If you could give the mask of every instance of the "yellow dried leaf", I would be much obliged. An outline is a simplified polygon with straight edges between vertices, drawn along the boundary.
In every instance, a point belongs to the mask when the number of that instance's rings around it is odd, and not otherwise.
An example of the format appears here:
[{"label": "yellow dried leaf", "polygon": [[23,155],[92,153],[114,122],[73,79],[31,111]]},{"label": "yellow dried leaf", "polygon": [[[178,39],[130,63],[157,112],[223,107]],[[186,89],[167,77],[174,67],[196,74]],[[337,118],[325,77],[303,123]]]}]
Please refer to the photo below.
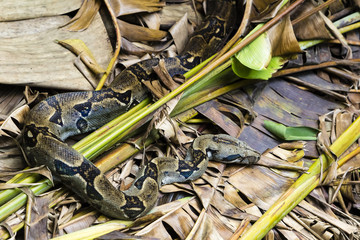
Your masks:
[{"label": "yellow dried leaf", "polygon": [[68,40],[64,40],[58,41],[58,43],[68,49],[81,58],[82,62],[94,73],[97,75],[104,73],[105,71],[97,62],[94,56],[90,50],[82,40],[78,39],[66,39]]},{"label": "yellow dried leaf", "polygon": [[165,2],[161,2],[158,0],[110,0],[110,3],[112,8],[114,12],[117,16],[132,14],[142,12],[150,12],[159,11],[165,4]]},{"label": "yellow dried leaf", "polygon": [[159,41],[166,37],[167,33],[166,31],[151,29],[132,24],[130,24],[124,21],[118,20],[121,35],[130,41]]},{"label": "yellow dried leaf", "polygon": [[69,21],[67,29],[71,31],[79,31],[87,29],[88,27],[91,23],[99,9],[101,4],[101,0],[84,0],[79,10],[73,18]]}]

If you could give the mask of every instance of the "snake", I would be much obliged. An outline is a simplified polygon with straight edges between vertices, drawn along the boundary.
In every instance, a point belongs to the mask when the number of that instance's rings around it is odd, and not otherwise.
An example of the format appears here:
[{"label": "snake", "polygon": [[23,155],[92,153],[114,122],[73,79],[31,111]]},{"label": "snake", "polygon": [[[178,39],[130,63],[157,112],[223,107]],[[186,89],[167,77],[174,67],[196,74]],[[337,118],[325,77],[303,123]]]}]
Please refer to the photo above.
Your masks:
[{"label": "snake", "polygon": [[[210,159],[228,163],[239,163],[248,164],[255,163],[259,158],[259,153],[250,147],[246,143],[228,135],[203,135],[195,139],[189,148],[184,159],[176,159],[168,157],[157,157],[143,165],[133,183],[127,190],[121,191],[114,187],[106,177],[94,164],[64,142],[70,136],[88,132],[100,127],[142,101],[149,93],[141,82],[154,78],[153,67],[159,64],[159,58],[153,58],[130,66],[117,75],[109,87],[96,91],[66,92],[51,96],[40,102],[31,109],[25,121],[22,136],[22,145],[30,165],[38,166],[45,165],[51,172],[55,180],[59,181],[70,189],[82,199],[107,216],[118,219],[134,219],[143,216],[153,208],[156,203],[159,190],[162,185],[193,180],[199,178],[204,172]],[[208,13],[202,24],[195,30],[182,53],[177,56],[164,59],[165,66],[171,76],[183,74],[211,55],[222,43],[231,30],[230,22],[235,19],[235,0],[207,0]]]}]

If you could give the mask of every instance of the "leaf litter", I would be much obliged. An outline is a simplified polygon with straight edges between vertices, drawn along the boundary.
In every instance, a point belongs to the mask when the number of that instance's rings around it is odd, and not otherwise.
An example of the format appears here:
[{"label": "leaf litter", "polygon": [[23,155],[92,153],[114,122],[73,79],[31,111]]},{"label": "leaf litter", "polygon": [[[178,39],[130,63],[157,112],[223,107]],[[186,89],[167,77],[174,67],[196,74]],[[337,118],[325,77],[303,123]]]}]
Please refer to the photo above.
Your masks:
[{"label": "leaf litter", "polygon": [[[224,103],[218,100],[208,109],[217,109],[216,116],[211,118],[210,114],[197,115],[201,119],[204,115],[214,121],[201,124],[186,124],[200,132],[218,132],[220,128],[229,130],[229,124],[238,126],[236,131],[227,130],[228,133],[235,135],[248,142],[250,146],[264,153],[259,165],[244,167],[232,165],[228,166],[218,163],[210,163],[205,175],[192,183],[173,184],[162,188],[159,203],[170,202],[156,207],[149,216],[138,220],[139,224],[122,230],[131,236],[134,234],[142,237],[164,239],[192,237],[196,239],[230,239],[240,226],[246,231],[271,205],[310,165],[313,157],[320,156],[315,141],[307,141],[306,145],[297,143],[290,144],[285,148],[277,147],[284,142],[265,130],[264,121],[269,120],[289,126],[319,128],[319,116],[324,115],[322,133],[326,143],[332,143],[353,121],[358,114],[357,87],[352,82],[329,73],[325,70],[291,75],[299,79],[328,89],[344,96],[351,95],[350,101],[336,100],[320,89],[297,84],[281,77],[271,79],[267,82],[254,81],[254,86],[245,88],[233,95],[240,99],[249,98],[252,106],[246,105],[246,110],[235,104]],[[353,236],[356,240],[359,226],[359,198],[358,179],[359,157],[355,156],[332,173],[330,180],[320,187],[316,189],[268,233],[268,238],[283,239],[313,239],[317,238],[330,239],[339,239]],[[103,223],[106,219],[90,209],[83,208],[77,199],[60,190],[59,194],[55,194],[51,201],[58,205],[50,211],[51,219],[49,231],[53,237],[59,233],[64,234],[95,224]],[[342,46],[319,45],[314,47],[311,55],[307,52],[300,54],[300,65],[325,63],[322,53],[332,53],[331,57],[343,58],[346,53]],[[24,103],[20,94],[17,98],[3,97],[12,105],[6,104],[1,109],[4,120],[14,110]],[[5,221],[6,225],[14,228],[23,224],[24,212],[20,210]],[[255,2],[256,10],[262,13],[264,20],[270,11]],[[129,39],[128,40],[156,42],[164,38]],[[162,146],[163,155],[168,155],[175,150]],[[348,65],[355,77],[358,69],[356,65]],[[346,37],[359,41],[358,36],[350,32]],[[130,177],[134,177],[137,167],[132,167],[132,171],[127,171]],[[136,163],[142,162],[143,156],[138,154],[134,159]],[[222,123],[215,118],[227,118],[229,123]],[[6,229],[1,229],[1,236],[9,236]],[[176,47],[169,51],[165,55],[176,54]],[[357,148],[355,143],[344,155]],[[138,60],[141,55],[140,50],[133,58]],[[181,147],[177,152],[180,157],[184,152]],[[249,225],[242,225],[246,219],[250,221]],[[298,27],[298,31],[305,32],[303,27]],[[296,61],[290,61],[286,67],[290,66]],[[353,51],[353,58],[357,57],[357,52]],[[339,68],[343,73],[348,71],[344,68]],[[242,114],[238,113],[235,107],[240,109]],[[143,51],[143,55],[148,55],[148,51]],[[127,10],[127,14],[136,10]],[[301,26],[301,21],[294,26]],[[14,134],[20,130],[15,128]],[[99,61],[98,54],[94,57]],[[93,36],[99,36],[98,31]],[[203,107],[209,107],[206,102]],[[350,46],[356,50],[357,46]],[[151,51],[156,54],[160,51]],[[187,132],[188,128],[182,127]],[[153,157],[151,152],[148,157]]]}]

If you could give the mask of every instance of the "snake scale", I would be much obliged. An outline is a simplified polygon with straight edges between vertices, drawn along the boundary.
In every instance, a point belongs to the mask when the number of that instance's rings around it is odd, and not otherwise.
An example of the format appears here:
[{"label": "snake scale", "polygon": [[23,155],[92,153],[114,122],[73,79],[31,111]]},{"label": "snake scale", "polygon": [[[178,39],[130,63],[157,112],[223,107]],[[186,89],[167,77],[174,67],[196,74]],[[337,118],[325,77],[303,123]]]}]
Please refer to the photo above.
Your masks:
[{"label": "snake scale", "polygon": [[[152,67],[158,65],[159,59],[150,59],[131,66],[119,74],[108,88],[97,91],[74,92],[64,93],[52,96],[37,104],[30,112],[25,122],[23,133],[23,147],[31,165],[45,165],[50,169],[55,179],[59,180],[87,202],[107,216],[119,219],[134,219],[147,213],[156,203],[159,189],[162,185],[196,179],[204,173],[209,159],[230,163],[255,163],[259,158],[259,154],[245,143],[227,135],[206,135],[196,138],[189,149],[184,160],[160,157],[152,160],[142,167],[137,178],[129,189],[125,191],[119,191],[111,184],[100,170],[80,154],[63,142],[67,137],[96,129],[126,111],[132,106],[143,100],[147,95],[147,90],[142,86],[141,81],[151,79],[153,75]],[[171,76],[184,73],[198,64],[213,53],[230,31],[230,23],[235,17],[235,0],[207,0],[209,13],[199,28],[195,31],[181,55],[165,59],[165,65]]]}]

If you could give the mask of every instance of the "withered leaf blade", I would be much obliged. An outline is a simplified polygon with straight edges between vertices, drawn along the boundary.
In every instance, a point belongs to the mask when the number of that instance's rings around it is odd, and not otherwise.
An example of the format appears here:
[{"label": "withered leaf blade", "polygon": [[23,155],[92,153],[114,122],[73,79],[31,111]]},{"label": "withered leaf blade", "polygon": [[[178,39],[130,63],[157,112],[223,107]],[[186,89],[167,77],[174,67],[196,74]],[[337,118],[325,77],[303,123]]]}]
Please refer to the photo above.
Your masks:
[{"label": "withered leaf blade", "polygon": [[276,174],[272,171],[267,168],[259,166],[253,166],[251,167],[245,168],[230,177],[227,181],[238,189],[249,199],[262,209],[267,209],[279,198],[281,194],[291,186],[294,181]]},{"label": "withered leaf blade", "polygon": [[[184,200],[179,200],[166,204],[158,206],[151,212],[157,211],[168,212],[168,213],[159,219],[153,222],[136,233],[136,236],[151,237],[155,237],[161,239],[172,239],[171,235],[168,231],[165,226],[168,226],[181,238],[185,238],[187,234],[191,229],[194,223],[191,215],[187,210],[192,209],[187,207],[190,203],[194,208],[198,203],[194,198],[188,198]],[[164,222],[167,224],[165,225]]]},{"label": "withered leaf blade", "polygon": [[[325,25],[324,21],[319,14],[314,14],[309,17],[296,24],[293,26],[295,34],[297,38],[302,40],[315,39],[330,39],[332,38]],[[293,20],[294,19],[295,19],[302,16],[301,15],[309,11],[315,7],[313,3],[310,1],[305,1],[304,3],[297,8],[291,16]]]},{"label": "withered leaf blade", "polygon": [[292,25],[291,26],[290,16],[286,15],[288,16],[283,17],[276,25],[269,29],[268,34],[271,43],[272,51],[272,56],[287,56],[292,54],[301,53],[302,51],[295,36]]},{"label": "withered leaf blade", "polygon": [[28,220],[27,224],[25,226],[25,235],[26,239],[48,239],[47,225],[49,210],[49,204],[52,198],[53,192],[51,192],[39,197],[35,197],[33,201],[31,198],[28,198],[28,204],[27,208],[28,208],[27,212],[28,212],[27,216]]},{"label": "withered leaf blade", "polygon": [[0,13],[0,22],[5,21],[10,21],[28,19],[41,17],[45,17],[64,14],[75,10],[79,8],[83,0],[68,0],[62,1],[52,0],[48,1],[38,0],[29,1],[25,0],[14,0],[6,2],[6,4],[2,4],[2,9]]},{"label": "withered leaf blade", "polygon": [[329,223],[330,223],[343,231],[349,234],[354,233],[357,231],[358,231],[358,227],[351,225],[345,222],[339,220],[339,219],[328,214],[316,207],[306,201],[303,201],[299,203],[299,207],[300,207],[305,209],[311,213],[319,217]]},{"label": "withered leaf blade", "polygon": [[22,106],[26,103],[24,100],[23,92],[23,88],[22,87],[10,86],[1,86],[0,91],[0,121],[2,121],[9,117],[16,109]]},{"label": "withered leaf blade", "polygon": [[80,8],[74,17],[67,24],[67,29],[71,31],[79,31],[84,30],[89,27],[89,26],[96,15],[99,9],[101,4],[101,0],[86,0],[85,2],[84,0]]},{"label": "withered leaf blade", "polygon": [[167,36],[167,32],[165,31],[152,29],[128,23],[124,21],[120,20],[118,20],[120,31],[123,37],[130,41],[160,41]]},{"label": "withered leaf blade", "polygon": [[30,109],[28,105],[23,105],[23,106],[17,109],[13,112],[11,114],[1,125],[0,128],[0,136],[10,136],[15,137],[20,134],[22,126],[28,113]]},{"label": "withered leaf blade", "polygon": [[105,70],[99,65],[91,51],[82,40],[78,39],[66,39],[64,40],[59,40],[58,43],[71,51],[78,56],[79,56],[82,61],[94,74],[99,75],[105,72]]},{"label": "withered leaf blade", "polygon": [[[97,14],[92,23],[87,30],[80,32],[71,32],[58,28],[70,19],[65,16],[57,16],[40,19],[34,27],[33,31],[27,31],[25,35],[19,31],[10,38],[0,38],[0,54],[1,58],[0,65],[0,83],[47,87],[60,89],[77,90],[93,90],[92,86],[74,66],[74,61],[76,57],[72,53],[54,42],[58,39],[80,39],[85,42],[87,46],[92,52],[98,62],[102,66],[107,66],[112,56],[112,48],[105,28],[99,14]],[[27,21],[17,21],[16,24],[22,28],[26,26],[29,28]],[[7,25],[12,22],[0,22],[0,29],[7,29]],[[57,24],[51,24],[54,20]]]},{"label": "withered leaf blade", "polygon": [[187,12],[177,23],[173,25],[169,31],[173,38],[176,46],[177,47],[177,51],[179,54],[183,50],[191,32],[192,31],[189,31],[187,16]]},{"label": "withered leaf blade", "polygon": [[158,0],[110,0],[110,3],[113,10],[116,15],[119,16],[137,13],[144,12],[152,12],[159,11],[165,4],[165,2],[161,2]]},{"label": "withered leaf blade", "polygon": [[[198,106],[195,109],[222,128],[225,132],[232,136],[237,137],[240,135],[241,130],[239,126],[230,118],[221,112],[219,108],[220,108],[221,105],[223,108],[231,108],[231,106],[225,106],[225,104],[222,104],[214,100],[212,100]],[[236,114],[236,112],[232,110],[232,114]]]},{"label": "withered leaf blade", "polygon": [[256,22],[262,21],[262,22],[272,18],[276,15],[281,8],[282,4],[285,0],[264,0],[266,1],[260,0],[254,0],[253,2],[254,10],[252,11],[252,15],[251,17],[256,19]]}]

